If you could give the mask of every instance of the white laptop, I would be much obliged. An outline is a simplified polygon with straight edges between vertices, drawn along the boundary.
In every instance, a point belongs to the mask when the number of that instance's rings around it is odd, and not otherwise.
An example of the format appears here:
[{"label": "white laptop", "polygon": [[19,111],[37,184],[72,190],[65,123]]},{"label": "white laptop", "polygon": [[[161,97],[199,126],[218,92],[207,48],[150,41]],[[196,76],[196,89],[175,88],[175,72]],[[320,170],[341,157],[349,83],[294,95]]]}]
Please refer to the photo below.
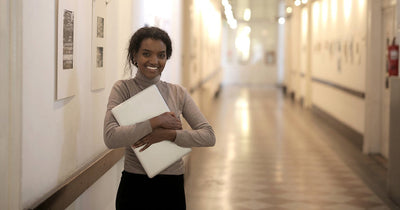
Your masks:
[{"label": "white laptop", "polygon": [[[170,111],[158,89],[155,85],[152,85],[115,107],[111,110],[114,116],[120,125],[129,125],[144,121],[161,114]],[[152,145],[141,153],[140,150],[144,146],[137,148],[132,148],[150,179],[190,152],[192,148],[183,148],[168,140],[166,140]]]}]

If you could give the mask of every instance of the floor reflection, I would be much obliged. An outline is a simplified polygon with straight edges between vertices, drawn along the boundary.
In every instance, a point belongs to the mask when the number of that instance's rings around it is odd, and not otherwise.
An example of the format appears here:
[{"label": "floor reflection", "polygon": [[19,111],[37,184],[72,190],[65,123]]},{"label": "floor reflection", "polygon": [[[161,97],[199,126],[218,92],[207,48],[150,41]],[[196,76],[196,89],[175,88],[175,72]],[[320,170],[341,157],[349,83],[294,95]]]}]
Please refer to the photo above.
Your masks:
[{"label": "floor reflection", "polygon": [[304,114],[304,110],[283,96],[279,90],[273,87],[228,86],[223,88],[219,98],[201,103],[207,106],[205,114],[216,131],[217,143],[214,148],[194,148],[188,160],[186,179],[187,205],[189,210],[254,209],[367,209],[389,209],[379,197],[345,164],[332,147],[325,142],[334,135],[318,128],[320,123]]}]

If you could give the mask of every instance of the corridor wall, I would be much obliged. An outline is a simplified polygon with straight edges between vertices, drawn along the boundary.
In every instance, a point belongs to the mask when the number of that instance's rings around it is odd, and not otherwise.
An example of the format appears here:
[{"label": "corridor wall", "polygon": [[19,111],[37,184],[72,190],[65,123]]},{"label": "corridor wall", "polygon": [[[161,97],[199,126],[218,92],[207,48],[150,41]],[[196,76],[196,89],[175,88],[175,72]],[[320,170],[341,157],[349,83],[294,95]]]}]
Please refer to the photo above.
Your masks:
[{"label": "corridor wall", "polygon": [[364,99],[336,89],[316,81],[315,79],[332,82],[349,89],[365,93],[366,55],[367,21],[365,1],[335,1],[322,0],[313,3],[312,8],[312,42],[309,46],[313,48],[312,53],[312,62],[311,66],[313,82],[312,85],[312,103],[334,116],[360,133],[364,133]]},{"label": "corridor wall", "polygon": [[[23,6],[23,73],[22,158],[22,203],[23,209],[29,207],[47,193],[62,183],[77,170],[88,163],[105,150],[102,133],[104,115],[109,91],[114,82],[122,75],[124,57],[123,55],[127,40],[132,30],[132,20],[128,18],[132,8],[130,2],[115,1],[107,7],[107,14],[117,14],[116,16],[108,15],[105,21],[107,43],[105,49],[105,64],[106,73],[105,88],[97,91],[91,91],[90,71],[91,67],[91,25],[92,1],[76,1],[75,25],[75,47],[76,58],[74,62],[76,66],[77,76],[77,91],[75,96],[60,100],[55,100],[56,79],[56,36],[57,6],[56,1],[50,2],[43,1],[24,1]],[[122,166],[120,162],[99,182],[101,186],[93,186],[97,191],[86,196],[91,199],[86,201],[94,205],[93,209],[110,209],[113,204],[113,193],[116,189]],[[70,209],[79,209],[77,204],[73,204]]]},{"label": "corridor wall", "polygon": [[[367,1],[325,0],[319,0],[308,4],[302,8],[296,7],[288,24],[290,28],[291,34],[288,38],[292,46],[290,48],[290,58],[292,62],[291,69],[286,69],[292,73],[286,75],[289,79],[288,90],[295,94],[297,100],[311,101],[307,105],[315,106],[332,116],[361,134],[364,134],[365,102],[362,94],[365,94],[366,67],[367,11]],[[311,85],[308,93],[305,89],[305,78],[309,77]],[[350,94],[342,89],[351,90],[360,94]],[[308,40],[304,38],[303,35],[312,37]],[[307,55],[308,48],[310,48],[311,53]],[[310,62],[308,66],[306,62]]]},{"label": "corridor wall", "polygon": [[21,86],[21,66],[18,62],[21,58],[21,42],[20,35],[22,30],[21,23],[21,9],[19,6],[21,2],[17,0],[12,1],[8,0],[1,0],[0,3],[0,98],[0,151],[0,166],[2,170],[0,172],[0,209],[20,209],[20,192],[21,144],[20,140],[21,136]]},{"label": "corridor wall", "polygon": [[[74,61],[77,76],[76,87],[77,91],[74,96],[59,100],[55,100],[56,84],[55,80],[56,76],[57,14],[57,1],[36,0],[38,1],[23,1],[22,8],[23,17],[22,22],[23,28],[22,41],[23,45],[22,76],[23,87],[22,92],[22,157],[21,204],[23,208],[28,208],[52,190],[67,180],[70,176],[104,152],[108,150],[105,146],[103,140],[103,121],[109,94],[112,86],[117,80],[130,77],[125,74],[126,50],[128,46],[130,37],[135,30],[145,25],[157,25],[162,19],[166,25],[158,25],[165,28],[170,34],[173,41],[174,52],[161,78],[176,83],[180,83],[181,66],[180,43],[181,28],[180,19],[181,0],[170,1],[170,13],[166,16],[161,17],[151,11],[147,1],[109,1],[106,7],[104,60],[105,72],[105,88],[97,90],[91,90],[91,54],[92,0],[80,1],[76,0],[74,52],[77,56]],[[123,164],[122,159],[75,201],[67,209],[113,209],[115,197]]]},{"label": "corridor wall", "polygon": [[204,104],[203,97],[208,98],[212,98],[219,89],[222,78],[221,59],[221,32],[222,28],[221,17],[221,2],[217,0],[185,0],[183,3],[183,7],[182,16],[183,14],[182,26],[184,30],[182,30],[182,85],[189,90],[192,96],[201,109],[211,108],[207,104]]}]

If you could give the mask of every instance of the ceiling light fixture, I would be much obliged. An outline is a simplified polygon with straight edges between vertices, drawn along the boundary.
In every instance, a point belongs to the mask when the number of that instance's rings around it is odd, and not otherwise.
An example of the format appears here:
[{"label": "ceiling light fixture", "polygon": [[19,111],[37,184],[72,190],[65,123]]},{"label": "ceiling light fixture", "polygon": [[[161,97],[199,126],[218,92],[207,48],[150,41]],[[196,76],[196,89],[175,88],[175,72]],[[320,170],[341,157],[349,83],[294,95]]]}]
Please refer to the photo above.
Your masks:
[{"label": "ceiling light fixture", "polygon": [[236,29],[237,27],[237,20],[234,18],[232,10],[232,6],[230,4],[228,0],[222,0],[222,5],[224,6],[224,10],[225,16],[227,20],[228,24],[229,25],[231,29]]},{"label": "ceiling light fixture", "polygon": [[289,6],[289,7],[286,8],[286,12],[289,14],[291,14],[293,12],[293,8]]},{"label": "ceiling light fixture", "polygon": [[249,21],[251,17],[251,10],[248,8],[247,7],[244,11],[243,19],[246,21]]}]

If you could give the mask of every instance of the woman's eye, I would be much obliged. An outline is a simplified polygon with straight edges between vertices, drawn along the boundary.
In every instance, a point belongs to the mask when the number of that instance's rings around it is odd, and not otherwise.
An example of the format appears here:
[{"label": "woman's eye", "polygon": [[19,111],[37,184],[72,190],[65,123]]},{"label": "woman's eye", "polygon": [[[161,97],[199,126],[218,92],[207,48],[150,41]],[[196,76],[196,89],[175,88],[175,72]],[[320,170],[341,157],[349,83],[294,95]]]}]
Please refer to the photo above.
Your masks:
[{"label": "woman's eye", "polygon": [[144,51],[143,56],[148,57],[150,56],[150,53],[146,52],[145,53]]},{"label": "woman's eye", "polygon": [[166,56],[164,53],[163,54],[159,54],[159,58],[162,59],[164,59]]}]

